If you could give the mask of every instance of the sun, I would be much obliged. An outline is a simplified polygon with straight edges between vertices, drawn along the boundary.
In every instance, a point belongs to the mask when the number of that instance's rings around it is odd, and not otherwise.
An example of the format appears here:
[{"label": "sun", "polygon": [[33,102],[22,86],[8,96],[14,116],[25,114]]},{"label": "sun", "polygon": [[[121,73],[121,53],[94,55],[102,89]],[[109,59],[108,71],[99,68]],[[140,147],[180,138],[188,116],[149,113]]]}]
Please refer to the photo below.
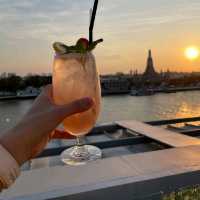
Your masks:
[{"label": "sun", "polygon": [[198,58],[200,54],[200,52],[198,48],[194,46],[192,46],[185,49],[185,54],[186,58],[190,60],[194,60]]}]

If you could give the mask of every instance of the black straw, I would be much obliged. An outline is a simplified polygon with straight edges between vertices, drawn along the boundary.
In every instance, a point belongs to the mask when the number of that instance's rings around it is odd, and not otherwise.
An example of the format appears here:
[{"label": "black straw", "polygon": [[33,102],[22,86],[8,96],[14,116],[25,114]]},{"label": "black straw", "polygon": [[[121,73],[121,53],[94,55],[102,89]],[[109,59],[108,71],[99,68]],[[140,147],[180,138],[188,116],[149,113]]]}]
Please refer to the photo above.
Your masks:
[{"label": "black straw", "polygon": [[90,45],[93,41],[93,31],[94,25],[96,14],[97,9],[98,5],[98,0],[95,0],[94,3],[92,14],[89,28],[89,43]]}]

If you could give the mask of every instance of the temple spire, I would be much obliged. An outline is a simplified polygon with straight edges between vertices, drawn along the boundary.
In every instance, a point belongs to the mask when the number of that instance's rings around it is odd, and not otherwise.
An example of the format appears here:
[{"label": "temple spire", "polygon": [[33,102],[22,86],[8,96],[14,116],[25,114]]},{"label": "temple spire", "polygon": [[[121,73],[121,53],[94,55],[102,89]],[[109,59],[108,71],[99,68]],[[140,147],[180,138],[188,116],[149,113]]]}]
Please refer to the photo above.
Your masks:
[{"label": "temple spire", "polygon": [[155,78],[156,75],[157,77],[157,74],[155,70],[153,61],[151,49],[150,51],[149,49],[148,54],[147,63],[145,73],[144,71],[144,75],[145,79],[151,79]]},{"label": "temple spire", "polygon": [[151,49],[149,51],[149,56],[147,57],[152,58]]}]

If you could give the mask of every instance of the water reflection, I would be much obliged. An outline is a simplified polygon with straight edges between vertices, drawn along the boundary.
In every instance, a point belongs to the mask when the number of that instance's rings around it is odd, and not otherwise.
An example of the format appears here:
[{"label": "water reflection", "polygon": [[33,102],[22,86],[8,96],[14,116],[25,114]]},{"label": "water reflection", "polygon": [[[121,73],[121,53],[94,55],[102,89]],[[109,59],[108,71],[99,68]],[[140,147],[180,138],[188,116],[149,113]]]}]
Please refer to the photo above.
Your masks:
[{"label": "water reflection", "polygon": [[6,129],[14,126],[17,122],[26,112],[30,107],[33,101],[33,100],[20,101],[16,100],[12,100],[10,101],[4,101],[0,102],[0,126],[1,130],[5,130]]},{"label": "water reflection", "polygon": [[[189,105],[191,104],[187,104],[187,102],[183,102],[181,106],[180,106],[178,111],[177,112],[175,117],[177,118],[192,117],[196,116],[200,116],[200,106],[197,106],[193,104]],[[194,122],[192,123],[191,124],[199,125],[200,123],[200,122]]]},{"label": "water reflection", "polygon": [[[102,111],[98,123],[106,122],[110,122],[118,120],[129,120],[134,119],[144,121],[156,120],[165,119],[179,118],[200,116],[200,92],[196,91],[197,92],[183,92],[171,94],[158,94],[153,96],[143,97],[121,96],[116,96],[104,97],[102,101]],[[1,130],[4,130],[15,125],[17,122],[24,114],[29,108],[34,100],[26,100],[24,101],[14,101],[0,102],[0,126]]]},{"label": "water reflection", "polygon": [[133,119],[145,121],[176,118],[185,117],[189,117],[200,116],[200,94],[198,91],[192,92],[183,92],[171,94],[158,94],[153,96],[143,97],[133,97],[129,96],[123,97],[119,96],[113,97],[107,97],[103,99],[103,108],[99,122],[100,121],[112,121],[125,119],[123,120],[129,120]]}]

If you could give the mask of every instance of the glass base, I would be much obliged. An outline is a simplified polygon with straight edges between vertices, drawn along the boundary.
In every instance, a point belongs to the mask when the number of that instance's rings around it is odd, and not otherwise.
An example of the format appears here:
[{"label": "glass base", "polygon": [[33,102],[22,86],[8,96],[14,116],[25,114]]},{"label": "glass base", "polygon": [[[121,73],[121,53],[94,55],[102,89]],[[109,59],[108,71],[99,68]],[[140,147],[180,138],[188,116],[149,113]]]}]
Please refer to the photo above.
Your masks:
[{"label": "glass base", "polygon": [[68,149],[63,152],[62,151],[61,158],[62,160],[65,164],[74,166],[83,165],[91,161],[92,161],[103,158],[102,157],[102,153],[101,150],[97,147],[90,145],[85,145],[81,146],[76,146]]}]

